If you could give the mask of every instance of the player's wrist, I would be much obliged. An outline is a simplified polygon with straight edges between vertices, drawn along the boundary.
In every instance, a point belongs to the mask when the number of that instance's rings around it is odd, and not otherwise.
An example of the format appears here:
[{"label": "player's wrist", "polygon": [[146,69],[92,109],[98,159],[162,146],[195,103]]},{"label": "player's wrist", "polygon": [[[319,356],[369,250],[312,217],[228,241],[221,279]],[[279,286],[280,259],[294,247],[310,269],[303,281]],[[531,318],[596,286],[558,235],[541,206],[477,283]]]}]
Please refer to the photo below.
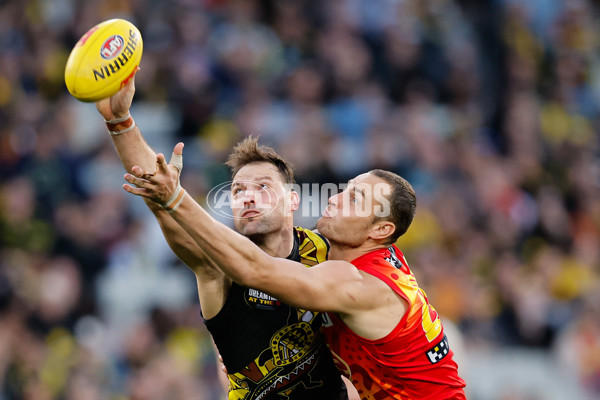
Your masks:
[{"label": "player's wrist", "polygon": [[185,189],[181,185],[179,181],[178,184],[174,192],[168,200],[160,205],[165,210],[169,213],[174,213],[179,207],[183,201],[186,193]]},{"label": "player's wrist", "polygon": [[123,116],[110,119],[105,119],[105,123],[109,132],[110,136],[117,136],[129,132],[135,128],[135,121],[128,111],[127,114]]},{"label": "player's wrist", "polygon": [[129,112],[119,115],[117,115],[113,114],[113,117],[109,119],[106,118],[104,119],[105,123],[110,124],[115,124],[123,122],[127,120],[131,116]]}]

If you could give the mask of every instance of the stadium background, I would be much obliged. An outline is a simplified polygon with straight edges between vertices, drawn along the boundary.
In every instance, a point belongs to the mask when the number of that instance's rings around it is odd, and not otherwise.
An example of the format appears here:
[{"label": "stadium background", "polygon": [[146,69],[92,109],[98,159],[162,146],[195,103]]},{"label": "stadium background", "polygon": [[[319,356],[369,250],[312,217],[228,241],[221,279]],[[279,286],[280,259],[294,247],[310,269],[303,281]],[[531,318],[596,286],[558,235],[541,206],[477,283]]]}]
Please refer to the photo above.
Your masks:
[{"label": "stadium background", "polygon": [[[294,1],[210,0],[146,1],[2,0],[0,12],[0,400],[189,399],[214,400],[221,398],[210,339],[201,322],[193,276],[171,253],[142,201],[122,191],[122,168],[94,105],[76,102],[63,87],[64,66],[71,47],[88,28],[107,18],[122,17],[136,23],[144,38],[144,52],[132,114],[153,147],[167,154],[178,139],[187,142],[184,186],[201,201],[209,189],[230,177],[222,164],[232,145],[246,134],[258,134],[294,164],[299,182],[338,183],[375,166],[396,171],[411,181],[418,194],[418,212],[413,226],[399,244],[433,303],[445,319],[471,400],[587,399],[600,397],[600,159],[598,133],[600,92],[599,5],[597,0],[370,0]],[[314,215],[298,222],[310,226]]]}]

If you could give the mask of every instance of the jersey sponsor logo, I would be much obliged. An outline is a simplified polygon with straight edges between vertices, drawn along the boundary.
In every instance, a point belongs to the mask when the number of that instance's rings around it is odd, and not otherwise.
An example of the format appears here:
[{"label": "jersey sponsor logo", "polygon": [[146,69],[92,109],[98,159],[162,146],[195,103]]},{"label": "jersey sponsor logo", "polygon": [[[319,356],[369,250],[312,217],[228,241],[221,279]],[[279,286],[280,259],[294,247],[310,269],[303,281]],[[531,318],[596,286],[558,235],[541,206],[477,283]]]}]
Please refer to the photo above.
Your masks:
[{"label": "jersey sponsor logo", "polygon": [[245,293],[245,300],[248,306],[256,309],[273,310],[278,306],[281,306],[282,304],[279,300],[261,291],[255,289],[249,288]]},{"label": "jersey sponsor logo", "polygon": [[445,334],[443,338],[438,344],[436,344],[433,348],[426,352],[427,357],[432,364],[436,364],[448,355],[449,351],[449,342]]}]

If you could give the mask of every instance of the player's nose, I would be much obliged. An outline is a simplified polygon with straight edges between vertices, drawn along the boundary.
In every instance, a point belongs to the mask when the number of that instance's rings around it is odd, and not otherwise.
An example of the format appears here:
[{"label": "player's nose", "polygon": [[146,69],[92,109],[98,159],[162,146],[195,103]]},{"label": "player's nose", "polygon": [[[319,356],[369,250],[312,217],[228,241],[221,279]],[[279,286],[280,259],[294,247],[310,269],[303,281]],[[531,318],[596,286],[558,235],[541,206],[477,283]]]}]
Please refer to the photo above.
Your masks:
[{"label": "player's nose", "polygon": [[342,193],[337,193],[339,194],[332,195],[328,200],[328,204],[333,205],[331,206],[336,207],[340,204],[340,200],[339,200]]},{"label": "player's nose", "polygon": [[243,202],[245,206],[248,205],[255,204],[256,200],[255,199],[255,191],[251,189],[248,189],[243,192]]}]

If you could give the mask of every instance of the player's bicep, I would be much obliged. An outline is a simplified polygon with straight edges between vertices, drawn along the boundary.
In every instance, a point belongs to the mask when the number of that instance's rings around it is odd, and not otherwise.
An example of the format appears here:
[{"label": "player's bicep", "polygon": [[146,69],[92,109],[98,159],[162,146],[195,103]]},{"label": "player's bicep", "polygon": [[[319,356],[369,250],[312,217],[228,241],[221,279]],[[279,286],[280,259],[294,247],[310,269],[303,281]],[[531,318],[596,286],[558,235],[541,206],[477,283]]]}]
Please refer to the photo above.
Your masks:
[{"label": "player's bicep", "polygon": [[290,305],[315,311],[330,311],[344,313],[357,307],[360,302],[362,282],[362,276],[352,264],[344,261],[328,261],[310,268],[287,260],[283,260],[282,264],[273,273],[266,276],[263,285],[260,289],[271,294]]}]

